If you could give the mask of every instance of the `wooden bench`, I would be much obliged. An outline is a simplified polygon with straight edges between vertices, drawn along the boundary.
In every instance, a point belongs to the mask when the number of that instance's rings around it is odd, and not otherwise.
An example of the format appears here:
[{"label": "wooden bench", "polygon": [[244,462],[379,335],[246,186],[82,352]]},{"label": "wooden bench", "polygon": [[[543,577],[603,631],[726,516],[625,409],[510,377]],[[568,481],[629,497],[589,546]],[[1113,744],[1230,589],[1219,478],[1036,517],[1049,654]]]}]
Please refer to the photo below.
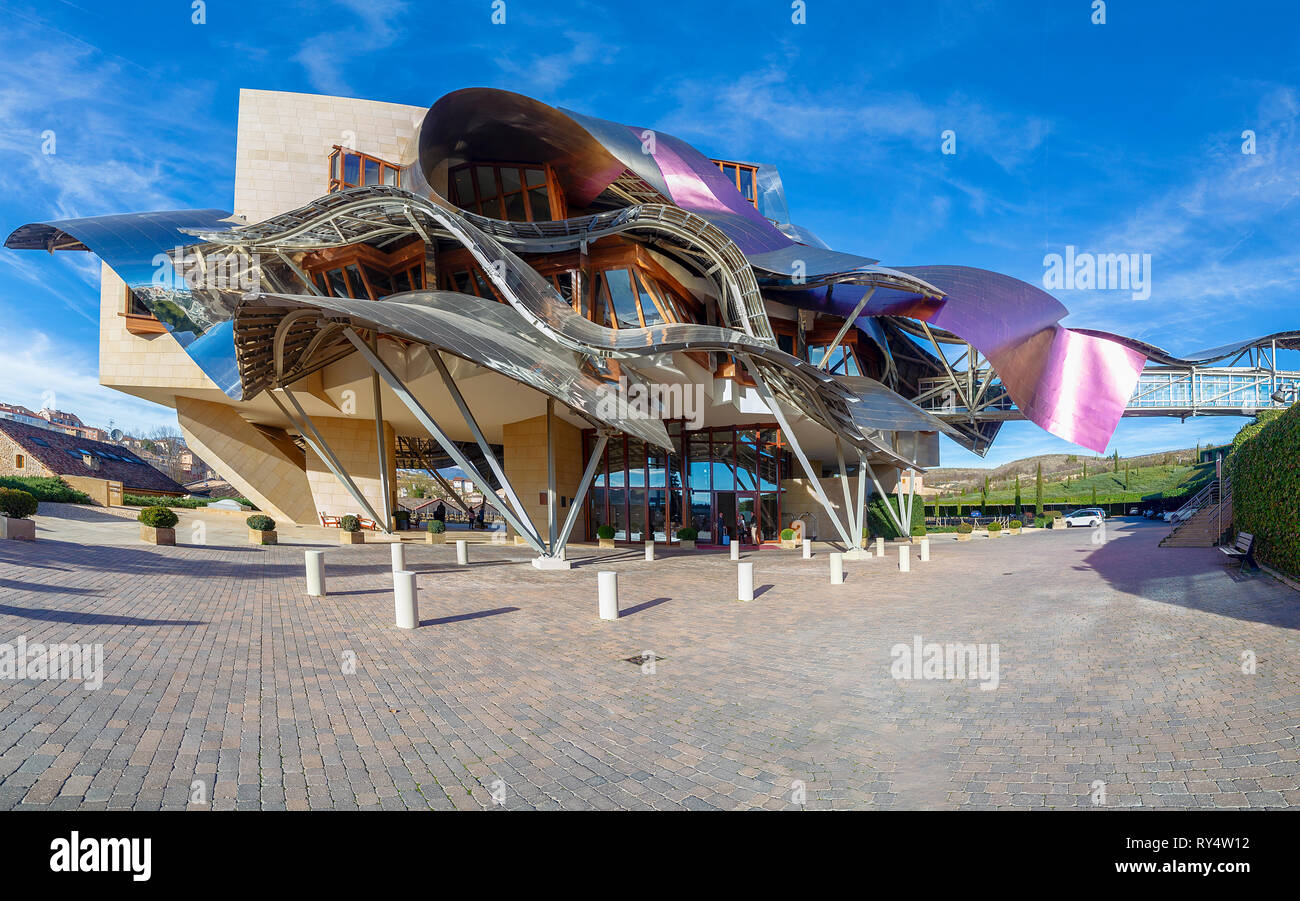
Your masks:
[{"label": "wooden bench", "polygon": [[338,528],[341,524],[341,517],[329,515],[323,512],[318,512],[322,528],[323,527],[333,527]]},{"label": "wooden bench", "polygon": [[1253,570],[1258,568],[1253,556],[1254,538],[1253,533],[1239,532],[1233,547],[1223,546],[1219,547],[1220,551],[1231,558],[1236,558],[1240,560],[1239,566],[1243,571],[1248,564]]}]

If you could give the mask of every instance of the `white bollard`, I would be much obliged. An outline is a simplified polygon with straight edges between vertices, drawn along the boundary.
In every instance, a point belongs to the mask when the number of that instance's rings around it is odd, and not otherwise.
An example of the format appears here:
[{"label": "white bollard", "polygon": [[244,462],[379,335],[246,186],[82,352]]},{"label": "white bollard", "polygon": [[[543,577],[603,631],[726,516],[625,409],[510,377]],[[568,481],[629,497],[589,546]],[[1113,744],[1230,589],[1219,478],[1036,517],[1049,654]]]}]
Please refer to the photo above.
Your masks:
[{"label": "white bollard", "polygon": [[910,572],[910,550],[908,545],[903,544],[899,546],[899,568],[901,572]]},{"label": "white bollard", "polygon": [[830,555],[830,576],[831,584],[843,584],[844,580],[843,565],[843,553],[833,552]]},{"label": "white bollard", "polygon": [[928,562],[930,559],[930,549],[928,536],[921,539],[920,546],[920,562]]},{"label": "white bollard", "polygon": [[812,543],[810,538],[804,538],[802,542],[803,558],[806,559],[810,559],[812,555]]},{"label": "white bollard", "polygon": [[416,573],[409,571],[396,571],[393,573],[394,581],[395,617],[397,628],[414,629],[419,625],[418,612],[418,590],[416,582]]},{"label": "white bollard", "polygon": [[325,596],[326,592],[324,561],[324,552],[317,550],[306,550],[305,559],[307,590],[308,595],[314,597]]},{"label": "white bollard", "polygon": [[730,544],[730,559],[733,561],[739,561],[740,557],[740,545],[738,540],[733,539]]},{"label": "white bollard", "polygon": [[598,575],[598,593],[599,617],[603,620],[615,620],[619,618],[618,590],[617,585],[617,573],[612,571],[600,571]]},{"label": "white bollard", "polygon": [[655,561],[655,544],[653,540],[647,540],[644,545],[645,551],[645,561]]},{"label": "white bollard", "polygon": [[399,541],[390,545],[392,568],[394,573],[406,570],[405,559],[405,546]]},{"label": "white bollard", "polygon": [[457,565],[468,565],[468,542],[465,540],[456,540],[456,545]]},{"label": "white bollard", "polygon": [[754,597],[753,566],[753,562],[743,562],[738,564],[738,597],[740,601],[752,601]]},{"label": "white bollard", "polygon": [[885,556],[884,539],[882,536],[876,536],[876,556],[881,557]]}]

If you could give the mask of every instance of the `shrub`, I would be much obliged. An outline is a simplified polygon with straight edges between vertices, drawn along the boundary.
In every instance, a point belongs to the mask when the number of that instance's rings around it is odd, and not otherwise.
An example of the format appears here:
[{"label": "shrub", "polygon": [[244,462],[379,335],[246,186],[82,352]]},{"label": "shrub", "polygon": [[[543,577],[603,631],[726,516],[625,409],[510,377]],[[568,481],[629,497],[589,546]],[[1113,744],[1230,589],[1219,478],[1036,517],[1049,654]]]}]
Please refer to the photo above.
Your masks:
[{"label": "shrub", "polygon": [[1276,411],[1262,411],[1257,421],[1241,429],[1234,440],[1226,463],[1232,482],[1235,529],[1255,535],[1254,557],[1292,576],[1300,576],[1300,463],[1300,405],[1295,405],[1279,415]]},{"label": "shrub", "polygon": [[343,516],[340,521],[341,530],[348,532],[357,532],[361,530],[360,521],[358,517],[354,515],[349,514]]},{"label": "shrub", "polygon": [[782,530],[780,533],[780,539],[783,541],[790,541],[795,539],[795,530],[787,528]]},{"label": "shrub", "polygon": [[1045,516],[1035,516],[1033,523],[1035,528],[1045,528],[1051,520]]},{"label": "shrub", "polygon": [[152,506],[142,509],[137,518],[140,523],[149,527],[171,529],[178,523],[178,516],[170,509],[164,506]]},{"label": "shrub", "polygon": [[616,533],[615,528],[611,525],[605,524],[598,527],[597,532],[598,538],[608,540],[613,539]]},{"label": "shrub", "polygon": [[916,526],[914,525],[911,530],[911,537],[924,537],[927,533],[927,527],[924,525]]},{"label": "shrub", "polygon": [[1064,514],[1059,510],[1050,510],[1045,512],[1044,516],[1048,519],[1054,520],[1062,518]]},{"label": "shrub", "polygon": [[427,524],[427,531],[433,534],[440,534],[445,533],[446,529],[445,521],[440,520],[430,520]]},{"label": "shrub", "polygon": [[1023,522],[1020,520],[1011,520],[1009,524],[1012,529],[1018,529],[1023,527]]},{"label": "shrub", "polygon": [[677,534],[678,540],[689,541],[693,541],[697,539],[699,531],[692,527],[685,526],[678,529]]},{"label": "shrub", "polygon": [[274,520],[270,517],[263,514],[256,514],[246,518],[246,523],[249,529],[257,531],[274,531],[276,527]]},{"label": "shrub", "polygon": [[0,488],[0,513],[7,517],[15,519],[26,519],[37,512],[39,502],[31,493],[20,489]]},{"label": "shrub", "polygon": [[1001,523],[996,521],[992,521],[987,524],[987,531],[991,533],[1001,532]]},{"label": "shrub", "polygon": [[973,524],[964,521],[957,526],[957,532],[963,534],[969,534],[973,532]]},{"label": "shrub", "polygon": [[60,477],[7,477],[0,477],[0,488],[21,490],[30,494],[39,502],[47,502],[85,504],[92,504],[91,498],[83,492],[73,489]]},{"label": "shrub", "polygon": [[[899,512],[896,500],[884,499],[878,494],[873,493],[867,506],[867,524],[864,528],[863,537],[879,536],[888,539],[904,537],[885,506],[888,503],[895,512]],[[914,503],[909,531],[918,526],[924,527],[925,516],[923,503]]]}]

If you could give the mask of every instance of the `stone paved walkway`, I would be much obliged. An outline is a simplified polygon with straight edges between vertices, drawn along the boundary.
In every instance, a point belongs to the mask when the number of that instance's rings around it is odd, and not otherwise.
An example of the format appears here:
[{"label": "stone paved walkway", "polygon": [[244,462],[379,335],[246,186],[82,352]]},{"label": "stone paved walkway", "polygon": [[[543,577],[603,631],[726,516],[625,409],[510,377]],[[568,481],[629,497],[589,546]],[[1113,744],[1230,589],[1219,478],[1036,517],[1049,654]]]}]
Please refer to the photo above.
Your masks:
[{"label": "stone paved walkway", "polygon": [[[802,789],[807,808],[1091,807],[1095,780],[1104,781],[1107,807],[1275,807],[1300,805],[1300,594],[1264,576],[1238,577],[1213,549],[1157,549],[1162,524],[1113,522],[1101,544],[1085,529],[960,542],[936,536],[932,561],[899,574],[895,558],[847,564],[847,584],[828,585],[826,553],[756,552],[756,601],[736,603],[734,565],[723,555],[699,553],[643,562],[638,551],[574,550],[572,572],[538,572],[522,548],[475,546],[470,568],[455,567],[452,547],[410,546],[408,564],[420,573],[422,627],[412,632],[394,629],[388,547],[329,548],[327,598],[304,596],[301,547],[150,547],[136,540],[134,523],[110,517],[72,520],[56,513],[38,517],[38,543],[0,542],[0,641],[103,643],[105,675],[99,691],[69,681],[0,680],[0,808],[186,808],[196,782],[215,809],[396,808],[792,808]],[[891,675],[891,647],[923,641],[998,644],[999,686],[983,691],[975,680],[896,680]],[[618,570],[624,617],[612,623],[596,619],[596,571]],[[623,659],[649,651],[660,657],[651,674]],[[1246,651],[1253,652],[1257,673],[1241,672]]]}]

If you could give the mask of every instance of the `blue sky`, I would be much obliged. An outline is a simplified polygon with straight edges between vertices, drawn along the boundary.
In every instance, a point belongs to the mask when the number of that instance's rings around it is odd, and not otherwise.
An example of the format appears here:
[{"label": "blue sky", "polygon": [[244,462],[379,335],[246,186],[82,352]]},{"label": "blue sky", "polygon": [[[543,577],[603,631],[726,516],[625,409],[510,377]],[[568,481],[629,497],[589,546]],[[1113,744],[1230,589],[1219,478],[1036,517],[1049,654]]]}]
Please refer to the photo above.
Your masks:
[{"label": "blue sky", "polygon": [[[27,221],[147,209],[231,207],[237,96],[241,87],[338,94],[424,105],[461,86],[497,86],[598,116],[673,132],[711,155],[768,162],[781,168],[792,218],[838,249],[870,255],[889,265],[952,263],[994,269],[1041,284],[1044,255],[1065,249],[1152,254],[1152,294],[1144,301],[1118,291],[1058,291],[1074,325],[1126,333],[1179,353],[1300,325],[1300,203],[1300,13],[1289,3],[1110,2],[1104,25],[1093,25],[1092,2],[807,2],[807,25],[793,25],[789,1],[634,4],[506,0],[506,25],[492,25],[490,0],[422,4],[375,0],[256,3],[209,0],[204,25],[192,24],[188,2],[101,3],[54,0],[38,5],[0,0],[5,52],[0,61],[0,227],[7,231]],[[95,424],[142,428],[175,423],[169,411],[98,386],[96,376],[98,285],[96,264],[89,255],[0,251],[0,300],[10,352],[0,356],[0,398],[39,407],[44,396]],[[1243,419],[1124,420],[1111,446],[1126,454],[1230,438]],[[987,461],[1076,449],[1025,422],[1007,425]],[[948,443],[943,462],[961,466],[977,460]],[[941,154],[941,133],[956,132],[957,154]],[[1245,129],[1256,132],[1256,153],[1241,153]],[[41,153],[46,130],[55,132],[55,153]]]}]

